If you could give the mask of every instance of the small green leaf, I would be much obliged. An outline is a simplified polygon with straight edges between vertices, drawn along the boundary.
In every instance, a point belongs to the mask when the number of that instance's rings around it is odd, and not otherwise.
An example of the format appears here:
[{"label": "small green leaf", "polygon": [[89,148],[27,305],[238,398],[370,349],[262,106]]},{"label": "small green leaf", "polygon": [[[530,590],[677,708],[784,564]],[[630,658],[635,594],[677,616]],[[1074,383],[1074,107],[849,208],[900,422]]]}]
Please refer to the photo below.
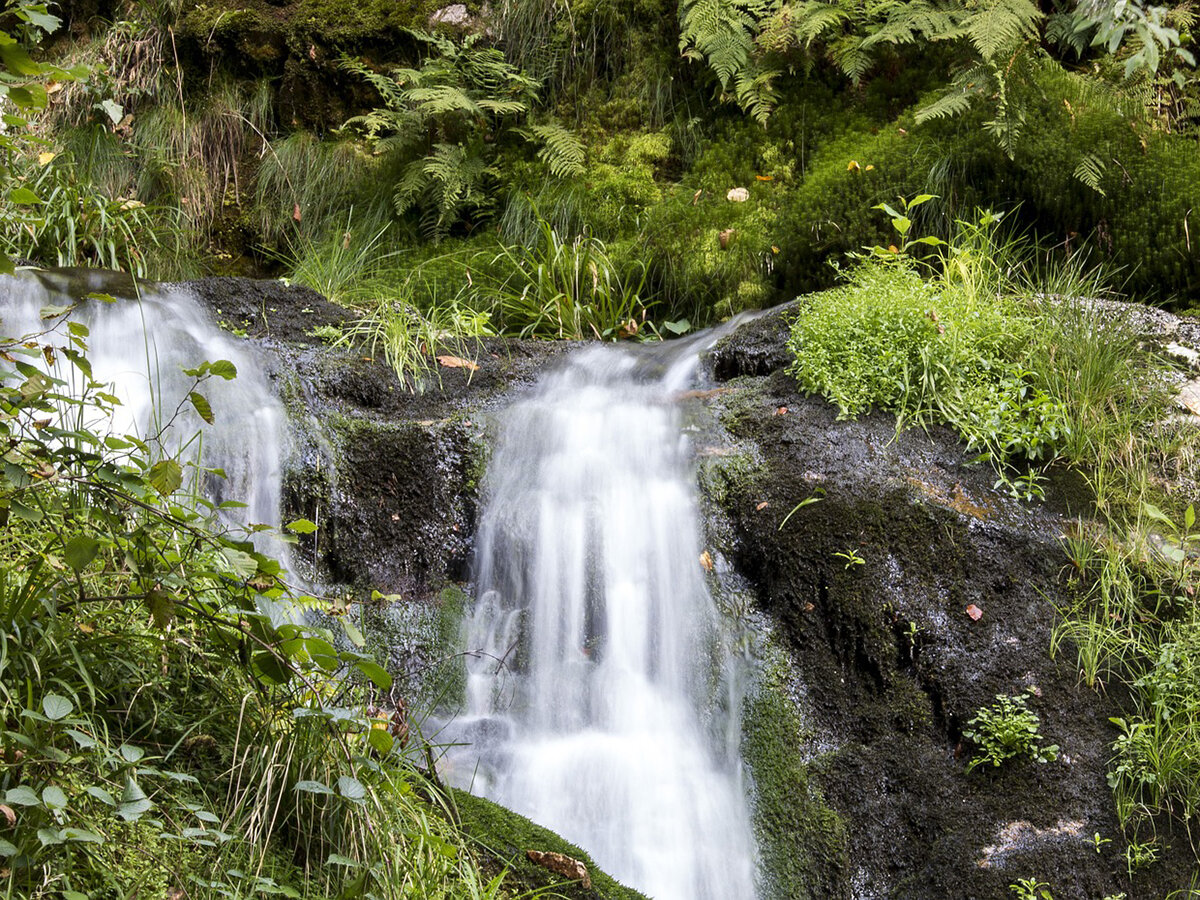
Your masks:
[{"label": "small green leaf", "polygon": [[50,785],[42,790],[42,802],[48,808],[53,810],[64,809],[68,804],[68,800],[62,789],[54,785]]},{"label": "small green leaf", "polygon": [[392,677],[385,669],[373,661],[369,660],[359,660],[353,665],[368,678],[379,688],[384,691],[390,690],[392,684]]},{"label": "small green leaf", "polygon": [[691,322],[685,319],[681,319],[676,321],[668,321],[663,323],[663,328],[675,335],[681,335],[687,333],[691,328]]},{"label": "small green leaf", "polygon": [[8,805],[30,806],[37,806],[41,803],[40,799],[33,789],[25,785],[20,786],[6,790],[5,801]]},{"label": "small green leaf", "polygon": [[335,792],[324,784],[320,782],[309,780],[302,780],[295,785],[294,790],[304,792],[326,795],[331,795]]},{"label": "small green leaf", "polygon": [[33,191],[25,187],[17,187],[10,191],[9,196],[9,201],[14,204],[19,205],[36,205],[44,202]]},{"label": "small green leaf", "polygon": [[85,733],[75,729],[67,729],[66,733],[70,736],[81,749],[89,749],[95,746],[97,742],[93,737]]},{"label": "small green leaf", "polygon": [[49,693],[42,699],[42,708],[47,718],[53,721],[60,720],[71,714],[74,709],[74,704],[70,699],[54,693]]},{"label": "small green leaf", "polygon": [[89,830],[73,827],[66,827],[61,832],[64,839],[70,841],[100,844],[104,843],[104,838],[100,835]]},{"label": "small green leaf", "polygon": [[88,535],[76,535],[67,542],[63,551],[63,558],[67,565],[77,573],[82,572],[96,557],[100,548],[99,541]]},{"label": "small green leaf", "polygon": [[214,418],[210,403],[205,396],[195,391],[189,393],[188,397],[193,407],[202,420],[209,424],[213,424]]},{"label": "small green leaf", "polygon": [[7,858],[14,856],[18,853],[18,848],[7,840],[0,839],[0,857]]},{"label": "small green leaf", "polygon": [[37,835],[43,848],[63,843],[63,838],[62,834],[58,829],[48,828],[42,828],[37,830]]},{"label": "small green leaf", "polygon": [[217,360],[209,365],[208,370],[211,374],[222,378],[226,380],[230,380],[236,377],[237,373],[236,366],[231,362],[227,360]]},{"label": "small green leaf", "polygon": [[110,99],[106,99],[97,104],[100,109],[108,115],[113,125],[119,124],[124,116],[124,110],[121,105]]},{"label": "small green leaf", "polygon": [[365,639],[359,629],[351,622],[347,619],[343,618],[341,621],[345,632],[350,641],[357,647],[363,647],[365,644]]},{"label": "small green leaf", "polygon": [[154,464],[151,468],[148,475],[151,486],[161,495],[168,496],[178,490],[182,483],[182,467],[173,459],[164,459]]},{"label": "small green leaf", "polygon": [[337,783],[339,793],[344,797],[352,801],[359,802],[363,801],[366,796],[366,788],[360,781],[350,776],[340,776]]},{"label": "small green leaf", "polygon": [[89,785],[83,789],[88,794],[106,805],[112,807],[116,807],[117,803],[114,797],[106,790],[97,786]]},{"label": "small green leaf", "polygon": [[130,763],[135,763],[141,760],[144,756],[145,752],[142,748],[128,744],[123,744],[118,748],[119,752],[123,759]]},{"label": "small green leaf", "polygon": [[335,853],[331,853],[326,860],[326,865],[339,865],[352,868],[357,868],[361,865],[356,861],[340,854]]},{"label": "small green leaf", "polygon": [[298,534],[309,534],[317,531],[317,525],[306,519],[298,519],[289,523],[284,527],[288,530]]},{"label": "small green leaf", "polygon": [[382,754],[390,753],[393,748],[394,740],[393,736],[385,729],[379,728],[371,728],[368,732],[368,741],[375,750]]}]

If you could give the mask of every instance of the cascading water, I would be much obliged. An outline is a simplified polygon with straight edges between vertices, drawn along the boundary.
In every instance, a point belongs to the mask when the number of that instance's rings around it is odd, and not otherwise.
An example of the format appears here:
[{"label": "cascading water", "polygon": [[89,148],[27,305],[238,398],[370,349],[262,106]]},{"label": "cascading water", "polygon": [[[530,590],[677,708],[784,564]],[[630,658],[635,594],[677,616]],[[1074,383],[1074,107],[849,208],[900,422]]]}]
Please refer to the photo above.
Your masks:
[{"label": "cascading water", "polygon": [[678,349],[660,348],[652,353],[597,348],[576,354],[564,369],[545,379],[533,396],[510,407],[488,475],[476,549],[476,605],[467,622],[469,663],[466,713],[449,728],[458,745],[447,754],[447,775],[463,786],[520,812],[582,846],[612,875],[658,900],[743,900],[754,897],[753,841],[739,768],[736,674],[703,573],[694,481],[675,396],[691,382],[698,354],[695,340]]},{"label": "cascading water", "polygon": [[[139,297],[128,279],[110,272],[68,271],[25,272],[0,278],[0,333],[13,338],[44,331],[53,323],[42,318],[42,309],[77,305],[70,317],[88,326],[88,358],[96,381],[121,400],[111,420],[88,423],[101,431],[150,437],[174,420],[161,436],[165,450],[199,454],[205,468],[224,470],[225,478],[208,478],[203,488],[213,501],[234,500],[247,506],[229,512],[232,525],[279,524],[286,417],[279,399],[274,395],[252,350],[220,330],[188,291],[163,286],[143,285]],[[206,427],[187,400],[196,380],[182,371],[216,359],[232,361],[239,374],[230,382],[214,376],[201,388],[213,409],[214,423]],[[262,550],[287,563],[286,544],[265,534],[256,538]],[[94,291],[115,295],[117,300],[82,299]]]}]

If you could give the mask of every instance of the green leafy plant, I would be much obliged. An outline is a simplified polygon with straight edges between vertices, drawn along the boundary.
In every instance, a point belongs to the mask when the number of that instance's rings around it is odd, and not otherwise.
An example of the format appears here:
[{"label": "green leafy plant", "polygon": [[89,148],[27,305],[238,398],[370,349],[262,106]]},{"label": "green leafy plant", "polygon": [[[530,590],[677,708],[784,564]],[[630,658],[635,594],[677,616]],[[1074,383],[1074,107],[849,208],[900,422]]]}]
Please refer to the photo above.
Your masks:
[{"label": "green leafy plant", "polygon": [[1049,884],[1032,877],[1020,879],[1009,886],[1010,890],[1017,895],[1018,900],[1054,900]]},{"label": "green leafy plant", "polygon": [[[390,676],[362,650],[364,636],[348,619],[323,629],[268,615],[272,603],[316,604],[290,590],[280,563],[259,551],[246,531],[229,529],[220,505],[189,489],[203,477],[216,477],[198,461],[164,454],[158,434],[117,434],[89,423],[110,421],[117,398],[94,380],[87,358],[87,327],[71,320],[58,330],[0,341],[0,686],[0,798],[5,808],[0,881],[13,896],[66,896],[153,888],[204,897],[274,893],[294,897],[371,892],[376,896],[470,896],[497,884],[482,877],[458,838],[436,787],[406,761],[395,711],[379,708],[391,686]],[[186,370],[194,385],[184,401],[207,423],[217,414],[206,399],[206,382],[236,377],[232,364],[217,359]],[[298,519],[287,527],[294,534],[314,531],[313,523]],[[42,313],[49,322],[71,310],[55,307]]]},{"label": "green leafy plant", "polygon": [[494,300],[506,329],[525,337],[550,337],[580,340],[589,338],[606,339],[637,335],[646,318],[649,304],[640,294],[645,283],[645,266],[636,264],[623,271],[610,255],[603,242],[585,233],[572,238],[561,234],[551,223],[540,219],[538,239],[526,246],[505,246],[490,260],[491,280],[476,288],[476,296]]},{"label": "green leafy plant", "polygon": [[1039,732],[1040,720],[1028,707],[1024,697],[998,694],[993,705],[981,708],[964,729],[963,736],[978,747],[967,767],[968,772],[980,765],[989,764],[995,768],[1010,760],[1028,759],[1042,764],[1057,759],[1059,749],[1057,745],[1043,745],[1043,738]]},{"label": "green leafy plant", "polygon": [[418,30],[409,33],[429,50],[419,68],[399,68],[382,75],[361,62],[347,58],[342,65],[375,87],[385,105],[348,121],[345,126],[360,132],[377,151],[406,160],[392,193],[397,213],[418,209],[424,231],[437,240],[447,235],[451,227],[464,222],[468,227],[493,213],[496,183],[499,176],[497,144],[512,134],[540,145],[538,154],[553,175],[563,177],[582,173],[583,146],[566,128],[553,123],[535,124],[524,130],[518,125],[527,118],[536,97],[537,83],[505,60],[499,49],[480,46],[480,34],[468,35],[460,41]]}]

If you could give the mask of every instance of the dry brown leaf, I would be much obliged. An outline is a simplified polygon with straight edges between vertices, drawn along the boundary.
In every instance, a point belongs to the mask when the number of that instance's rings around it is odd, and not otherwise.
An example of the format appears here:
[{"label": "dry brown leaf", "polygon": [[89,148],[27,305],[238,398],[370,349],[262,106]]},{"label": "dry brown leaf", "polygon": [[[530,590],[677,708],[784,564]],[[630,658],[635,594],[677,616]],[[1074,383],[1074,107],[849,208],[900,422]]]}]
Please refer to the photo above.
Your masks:
[{"label": "dry brown leaf", "polygon": [[293,211],[292,218],[298,223],[302,221],[302,216],[301,209],[298,203],[295,203]]},{"label": "dry brown leaf", "polygon": [[772,415],[780,416],[788,414],[788,407],[784,406],[779,406]]},{"label": "dry brown leaf", "polygon": [[983,611],[979,607],[974,604],[969,604],[966,608],[966,614],[974,621],[980,620],[983,615]]},{"label": "dry brown leaf", "polygon": [[761,511],[769,507],[769,501],[762,501],[756,505],[756,511]]},{"label": "dry brown leaf", "polygon": [[436,359],[443,367],[450,368],[465,368],[472,372],[478,371],[479,367],[475,362],[455,356],[443,355],[445,356],[437,356]]},{"label": "dry brown leaf", "polygon": [[711,572],[714,566],[713,559],[709,551],[705,550],[700,554],[699,561],[702,567],[707,571]]},{"label": "dry brown leaf", "polygon": [[15,826],[17,819],[16,815],[12,808],[7,805],[0,804],[0,812],[10,827]]}]

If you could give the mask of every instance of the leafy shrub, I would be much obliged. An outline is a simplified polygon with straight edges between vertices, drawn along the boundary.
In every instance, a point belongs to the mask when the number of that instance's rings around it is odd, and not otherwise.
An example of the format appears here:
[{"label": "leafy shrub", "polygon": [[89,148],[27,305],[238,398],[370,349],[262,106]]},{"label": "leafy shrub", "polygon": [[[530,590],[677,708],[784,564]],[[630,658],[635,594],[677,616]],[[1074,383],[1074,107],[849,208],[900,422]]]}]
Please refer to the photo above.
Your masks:
[{"label": "leafy shrub", "polygon": [[1022,356],[1029,323],[1009,302],[994,296],[978,296],[958,283],[926,282],[908,260],[893,262],[867,262],[852,271],[848,286],[811,297],[794,322],[789,343],[796,360],[789,369],[805,390],[831,399],[844,417],[858,416],[873,409],[895,412],[902,423],[947,422],[1000,468],[1017,460],[1052,459],[1067,430],[1061,405],[1037,385],[1035,375],[1023,366]]},{"label": "leafy shrub", "polygon": [[[0,790],[4,817],[0,880],[14,896],[122,896],[151,885],[200,897],[273,893],[296,897],[371,892],[378,896],[480,896],[485,883],[438,808],[415,796],[438,796],[409,763],[385,713],[366,708],[365,701],[390,687],[388,674],[358,649],[364,641],[350,622],[342,634],[270,618],[267,608],[286,594],[285,573],[244,535],[223,527],[220,508],[184,487],[207,473],[159,452],[161,435],[120,435],[86,423],[110,421],[116,400],[91,379],[84,324],[71,322],[64,333],[0,341],[0,437],[6,448],[0,475],[0,687]],[[214,416],[202,391],[206,380],[236,375],[230,362],[205,362],[186,373],[196,381],[188,401],[203,420]],[[316,527],[302,520],[289,527],[302,533]]]},{"label": "leafy shrub", "polygon": [[1039,732],[1040,720],[1028,707],[1024,697],[998,694],[993,706],[981,708],[969,722],[962,735],[977,745],[977,751],[968,764],[967,771],[985,763],[997,767],[1007,761],[1025,758],[1041,763],[1051,762],[1058,757],[1058,745],[1042,745],[1043,739]]}]

